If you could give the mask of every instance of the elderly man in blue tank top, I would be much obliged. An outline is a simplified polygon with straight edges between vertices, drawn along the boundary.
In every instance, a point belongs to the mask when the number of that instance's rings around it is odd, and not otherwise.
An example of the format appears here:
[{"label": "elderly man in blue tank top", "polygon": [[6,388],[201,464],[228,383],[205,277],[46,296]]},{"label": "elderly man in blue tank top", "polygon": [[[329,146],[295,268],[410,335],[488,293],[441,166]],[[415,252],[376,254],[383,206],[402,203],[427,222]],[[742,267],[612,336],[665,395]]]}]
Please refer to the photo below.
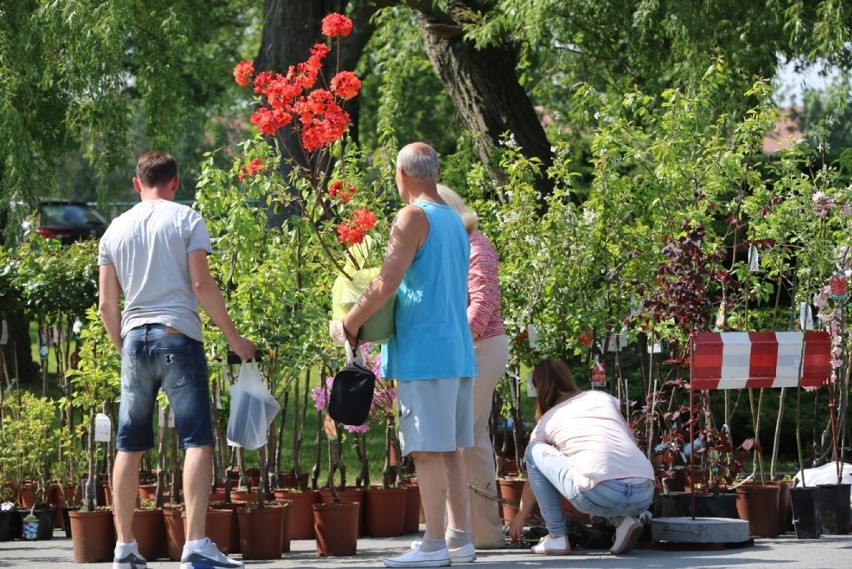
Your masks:
[{"label": "elderly man in blue tank top", "polygon": [[354,341],[360,326],[396,292],[395,334],[383,349],[382,376],[397,380],[400,439],[403,455],[412,455],[422,499],[426,530],[424,539],[403,555],[384,559],[387,567],[438,567],[475,560],[475,549],[470,536],[469,498],[464,465],[459,449],[473,446],[472,401],[473,383],[477,373],[472,339],[466,316],[469,255],[469,240],[461,219],[438,195],[437,184],[440,173],[437,153],[429,145],[418,142],[404,147],[397,156],[396,183],[400,195],[407,205],[397,213],[391,230],[387,254],[379,275],[370,283],[357,303],[342,320],[349,341]]}]

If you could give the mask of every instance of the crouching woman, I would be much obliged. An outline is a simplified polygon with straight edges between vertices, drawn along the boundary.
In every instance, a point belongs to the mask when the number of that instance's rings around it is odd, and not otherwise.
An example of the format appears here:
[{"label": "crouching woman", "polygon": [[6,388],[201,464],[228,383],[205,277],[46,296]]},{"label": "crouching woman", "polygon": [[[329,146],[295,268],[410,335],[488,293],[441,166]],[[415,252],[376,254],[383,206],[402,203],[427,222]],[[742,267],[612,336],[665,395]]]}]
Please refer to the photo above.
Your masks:
[{"label": "crouching woman", "polygon": [[616,528],[611,554],[623,554],[634,548],[642,532],[642,525],[636,517],[651,506],[654,492],[654,475],[651,463],[637,446],[615,398],[601,391],[583,391],[578,388],[567,366],[560,360],[551,358],[540,361],[534,369],[532,379],[536,392],[536,424],[526,451],[527,480],[519,509],[509,527],[509,535],[516,540],[521,538],[525,521],[537,502],[549,533],[531,551],[536,554],[561,555],[570,553],[565,514],[562,509],[560,496],[564,496],[579,512],[608,519]]}]

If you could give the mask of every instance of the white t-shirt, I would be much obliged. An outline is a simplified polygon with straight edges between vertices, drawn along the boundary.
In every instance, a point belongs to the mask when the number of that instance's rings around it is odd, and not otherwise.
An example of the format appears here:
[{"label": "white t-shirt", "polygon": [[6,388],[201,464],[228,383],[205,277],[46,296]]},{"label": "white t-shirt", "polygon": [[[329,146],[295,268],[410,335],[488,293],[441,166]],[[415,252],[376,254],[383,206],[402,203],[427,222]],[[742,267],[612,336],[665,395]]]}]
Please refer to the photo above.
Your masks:
[{"label": "white t-shirt", "polygon": [[144,324],[160,324],[172,327],[189,337],[202,342],[202,329],[198,309],[198,302],[192,288],[187,256],[192,251],[202,249],[209,254],[212,250],[210,237],[203,220],[199,214],[187,206],[166,200],[147,200],[141,202],[111,222],[99,244],[98,265],[114,265],[125,300],[122,316],[122,338],[131,329]]},{"label": "white t-shirt", "polygon": [[531,434],[531,441],[538,441],[550,444],[571,460],[575,467],[575,484],[580,491],[587,491],[602,481],[626,478],[654,479],[653,466],[635,443],[626,423],[619,410],[618,400],[602,391],[585,391],[557,405],[543,415]]}]

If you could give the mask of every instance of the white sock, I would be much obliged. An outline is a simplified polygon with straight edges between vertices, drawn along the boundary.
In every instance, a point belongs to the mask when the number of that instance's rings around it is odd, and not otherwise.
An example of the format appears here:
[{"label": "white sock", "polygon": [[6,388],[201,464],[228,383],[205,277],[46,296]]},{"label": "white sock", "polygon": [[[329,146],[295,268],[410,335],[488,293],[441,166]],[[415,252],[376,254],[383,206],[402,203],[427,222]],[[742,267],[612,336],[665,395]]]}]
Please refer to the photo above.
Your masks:
[{"label": "white sock", "polygon": [[425,535],[420,546],[420,551],[423,551],[425,553],[439,551],[447,547],[445,540],[426,538]]},{"label": "white sock", "polygon": [[463,531],[453,528],[448,528],[446,534],[445,538],[448,548],[455,549],[463,546],[471,542],[470,535],[468,532]]},{"label": "white sock", "polygon": [[206,537],[198,540],[189,540],[185,542],[185,547],[191,550],[197,551],[201,551],[209,542],[209,538]]},{"label": "white sock", "polygon": [[121,558],[127,553],[131,551],[137,544],[135,538],[133,541],[125,543],[126,542],[116,542],[115,550],[114,551],[116,557]]}]

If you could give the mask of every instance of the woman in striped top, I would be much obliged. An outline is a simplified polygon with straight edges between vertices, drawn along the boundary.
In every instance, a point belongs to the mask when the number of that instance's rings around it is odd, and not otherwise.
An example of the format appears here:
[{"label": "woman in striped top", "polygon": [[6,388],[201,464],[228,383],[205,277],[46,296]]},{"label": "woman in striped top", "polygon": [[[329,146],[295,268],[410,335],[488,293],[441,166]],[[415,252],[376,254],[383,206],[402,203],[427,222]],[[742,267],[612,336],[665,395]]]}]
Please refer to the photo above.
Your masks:
[{"label": "woman in striped top", "polygon": [[459,214],[468,232],[470,243],[470,261],[468,279],[468,301],[467,316],[473,339],[478,371],[473,393],[474,447],[462,450],[467,469],[468,484],[471,488],[472,526],[473,540],[477,549],[504,548],[503,525],[497,509],[497,502],[479,494],[497,496],[494,454],[488,428],[493,393],[497,383],[504,372],[508,361],[509,348],[503,325],[497,253],[487,237],[477,229],[478,216],[468,208],[457,194],[447,187],[439,184],[438,193],[447,204]]}]

